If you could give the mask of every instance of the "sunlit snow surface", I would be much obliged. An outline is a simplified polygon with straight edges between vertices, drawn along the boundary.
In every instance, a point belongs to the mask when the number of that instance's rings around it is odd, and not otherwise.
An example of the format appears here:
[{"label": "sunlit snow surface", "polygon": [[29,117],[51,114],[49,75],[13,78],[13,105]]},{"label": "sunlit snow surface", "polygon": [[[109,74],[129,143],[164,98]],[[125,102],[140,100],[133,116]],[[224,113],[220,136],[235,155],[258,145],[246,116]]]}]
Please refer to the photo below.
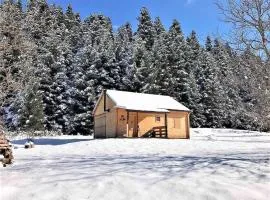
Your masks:
[{"label": "sunlit snow surface", "polygon": [[7,200],[13,199],[24,200],[36,199],[41,200],[57,199],[66,200],[72,199],[76,200],[85,199],[97,200],[101,199],[116,200],[140,200],[144,199],[149,200],[202,199],[213,200],[242,199],[247,200],[251,199],[264,200],[270,199],[270,134],[264,133],[223,129],[193,129],[189,140],[143,139],[113,139],[93,140],[89,137],[77,136],[68,136],[50,137],[37,139],[35,149],[23,149],[25,141],[18,138],[14,140],[15,163],[5,168],[0,168],[0,199]]}]

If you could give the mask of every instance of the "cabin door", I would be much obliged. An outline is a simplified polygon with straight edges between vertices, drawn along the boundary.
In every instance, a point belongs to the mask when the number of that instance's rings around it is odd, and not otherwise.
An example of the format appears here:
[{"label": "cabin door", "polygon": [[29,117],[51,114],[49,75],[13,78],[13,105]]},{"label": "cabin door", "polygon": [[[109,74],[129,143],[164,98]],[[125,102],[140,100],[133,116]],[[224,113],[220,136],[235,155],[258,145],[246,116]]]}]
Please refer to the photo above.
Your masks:
[{"label": "cabin door", "polygon": [[129,113],[128,129],[128,137],[138,137],[138,124],[137,113]]}]

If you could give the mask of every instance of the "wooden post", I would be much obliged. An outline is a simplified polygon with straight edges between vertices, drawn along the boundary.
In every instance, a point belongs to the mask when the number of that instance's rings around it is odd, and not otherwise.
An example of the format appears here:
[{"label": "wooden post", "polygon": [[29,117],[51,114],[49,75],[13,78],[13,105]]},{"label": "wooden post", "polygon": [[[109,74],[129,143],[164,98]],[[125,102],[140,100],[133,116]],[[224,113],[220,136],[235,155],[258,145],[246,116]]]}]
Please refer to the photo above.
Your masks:
[{"label": "wooden post", "polygon": [[186,122],[187,126],[187,139],[190,139],[190,122],[189,117],[190,119],[190,113],[188,113],[186,117],[187,124]]},{"label": "wooden post", "polygon": [[103,90],[104,102],[104,112],[106,112],[106,89]]},{"label": "wooden post", "polygon": [[165,128],[166,138],[168,138],[168,134],[167,121],[167,113],[165,113]]},{"label": "wooden post", "polygon": [[129,137],[129,124],[128,126],[129,122],[129,111],[127,111],[127,124],[126,128],[127,126],[126,134],[127,132],[126,136]]},{"label": "wooden post", "polygon": [[106,118],[107,120],[106,113],[106,89],[103,90],[104,102],[104,106],[105,120],[105,138],[107,138],[106,129]]},{"label": "wooden post", "polygon": [[94,140],[96,138],[95,133],[95,127],[96,129],[95,124],[95,117],[92,113],[93,117],[93,134]]},{"label": "wooden post", "polygon": [[117,138],[119,134],[118,135],[118,131],[119,127],[118,129],[119,123],[119,119],[118,108],[116,108],[116,123],[115,134]]},{"label": "wooden post", "polygon": [[136,126],[136,130],[137,138],[139,137],[139,127],[138,123],[139,125],[138,116],[138,111],[137,113],[137,117],[136,124],[137,122]]}]

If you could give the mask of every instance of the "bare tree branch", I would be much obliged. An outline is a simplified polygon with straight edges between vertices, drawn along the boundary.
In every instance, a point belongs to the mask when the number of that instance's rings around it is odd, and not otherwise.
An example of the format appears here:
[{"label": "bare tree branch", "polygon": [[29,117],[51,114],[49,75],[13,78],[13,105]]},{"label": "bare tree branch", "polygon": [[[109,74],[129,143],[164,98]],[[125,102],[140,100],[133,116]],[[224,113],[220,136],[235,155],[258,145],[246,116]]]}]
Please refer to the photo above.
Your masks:
[{"label": "bare tree branch", "polygon": [[270,0],[225,0],[225,3],[218,0],[216,4],[218,8],[221,12],[224,21],[233,25],[233,43],[239,43],[238,47],[243,47],[243,49],[250,47],[259,55],[263,52],[263,59],[270,61]]}]

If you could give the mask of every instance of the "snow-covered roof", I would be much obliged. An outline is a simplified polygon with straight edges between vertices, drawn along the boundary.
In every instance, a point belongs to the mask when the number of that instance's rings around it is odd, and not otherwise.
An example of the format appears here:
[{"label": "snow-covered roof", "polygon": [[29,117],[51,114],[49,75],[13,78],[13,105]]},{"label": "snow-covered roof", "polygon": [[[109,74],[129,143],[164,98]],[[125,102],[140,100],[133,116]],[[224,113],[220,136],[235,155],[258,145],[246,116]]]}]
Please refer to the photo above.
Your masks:
[{"label": "snow-covered roof", "polygon": [[117,108],[123,108],[129,110],[147,111],[158,112],[169,112],[169,110],[190,111],[189,109],[169,96],[158,95],[139,93],[121,91],[113,90],[107,90],[107,94],[115,103]]}]

